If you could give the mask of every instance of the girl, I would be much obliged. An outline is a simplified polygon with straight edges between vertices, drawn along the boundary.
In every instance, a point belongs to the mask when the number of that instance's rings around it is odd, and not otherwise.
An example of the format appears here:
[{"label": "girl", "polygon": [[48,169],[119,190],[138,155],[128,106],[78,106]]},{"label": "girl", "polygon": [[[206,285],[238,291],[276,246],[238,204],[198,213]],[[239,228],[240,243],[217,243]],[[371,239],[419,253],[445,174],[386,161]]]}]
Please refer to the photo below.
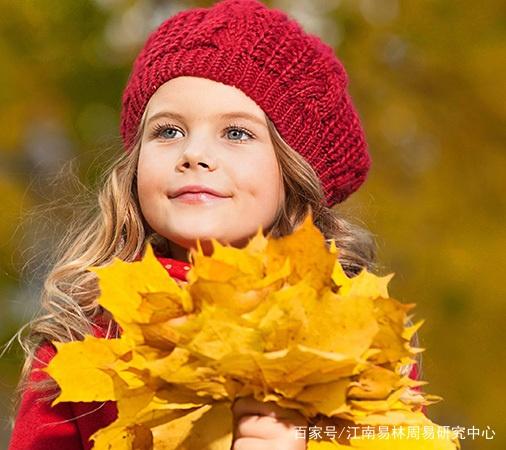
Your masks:
[{"label": "girl", "polygon": [[[279,10],[270,10],[257,0],[224,0],[209,8],[188,9],[166,20],[149,38],[135,61],[122,98],[121,131],[125,150],[104,176],[104,184],[98,195],[99,212],[62,239],[57,262],[47,278],[41,300],[46,313],[32,322],[30,335],[25,342],[27,356],[21,386],[22,396],[10,446],[11,450],[24,449],[90,449],[89,436],[115,419],[117,412],[115,404],[65,403],[49,406],[57,391],[53,381],[37,369],[46,366],[56,351],[50,342],[80,339],[87,334],[105,337],[118,335],[115,325],[106,312],[97,305],[98,286],[95,277],[85,267],[108,264],[114,256],[130,262],[140,258],[149,241],[169,275],[183,283],[190,267],[189,252],[199,238],[206,254],[212,253],[211,238],[238,247],[244,246],[260,226],[275,238],[290,233],[311,207],[315,224],[329,240],[333,238],[342,250],[338,257],[350,277],[364,268],[373,270],[374,246],[369,234],[341,219],[331,207],[343,201],[364,182],[370,163],[363,131],[349,95],[345,70],[329,47]],[[306,441],[295,438],[295,426],[308,426],[304,418],[296,412],[244,397],[233,404],[233,449],[305,449]]]}]

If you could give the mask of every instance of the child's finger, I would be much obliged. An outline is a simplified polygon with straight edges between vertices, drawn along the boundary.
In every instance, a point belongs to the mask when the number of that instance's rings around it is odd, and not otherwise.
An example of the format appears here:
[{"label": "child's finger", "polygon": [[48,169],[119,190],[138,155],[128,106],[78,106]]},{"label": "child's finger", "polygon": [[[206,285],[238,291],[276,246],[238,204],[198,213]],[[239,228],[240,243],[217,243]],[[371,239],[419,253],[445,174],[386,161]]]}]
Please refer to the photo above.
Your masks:
[{"label": "child's finger", "polygon": [[250,396],[246,397],[242,397],[235,400],[232,406],[232,410],[235,420],[240,420],[241,417],[245,415],[259,415],[275,417],[282,419],[286,419],[298,421],[305,420],[301,414],[294,410],[283,408],[273,402],[261,402]]},{"label": "child's finger", "polygon": [[275,439],[285,432],[287,427],[283,422],[274,417],[262,415],[244,415],[239,419],[237,420],[235,428],[235,437],[236,439],[244,437],[267,439]]},{"label": "child's finger", "polygon": [[267,440],[263,441],[262,439],[246,437],[242,437],[234,441],[233,445],[231,450],[253,450],[251,449],[260,450],[272,450],[272,442]]}]

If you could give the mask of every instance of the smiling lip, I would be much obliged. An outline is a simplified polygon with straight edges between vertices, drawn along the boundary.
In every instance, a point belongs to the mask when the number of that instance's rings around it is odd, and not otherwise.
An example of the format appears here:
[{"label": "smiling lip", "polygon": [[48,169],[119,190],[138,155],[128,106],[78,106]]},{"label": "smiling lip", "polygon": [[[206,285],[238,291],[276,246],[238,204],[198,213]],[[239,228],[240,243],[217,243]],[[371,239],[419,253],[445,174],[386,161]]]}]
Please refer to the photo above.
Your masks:
[{"label": "smiling lip", "polygon": [[228,197],[228,196],[206,186],[198,185],[187,185],[175,191],[172,195],[172,197],[177,197],[183,194],[190,193],[204,193],[212,195],[216,197]]},{"label": "smiling lip", "polygon": [[171,198],[188,203],[194,204],[197,203],[205,203],[230,197],[219,192],[213,189],[206,186],[196,185],[189,185],[175,191]]},{"label": "smiling lip", "polygon": [[190,192],[184,193],[173,198],[174,200],[186,203],[193,204],[197,204],[210,203],[227,199],[228,197],[215,196],[215,195],[204,192],[198,192],[196,193]]}]

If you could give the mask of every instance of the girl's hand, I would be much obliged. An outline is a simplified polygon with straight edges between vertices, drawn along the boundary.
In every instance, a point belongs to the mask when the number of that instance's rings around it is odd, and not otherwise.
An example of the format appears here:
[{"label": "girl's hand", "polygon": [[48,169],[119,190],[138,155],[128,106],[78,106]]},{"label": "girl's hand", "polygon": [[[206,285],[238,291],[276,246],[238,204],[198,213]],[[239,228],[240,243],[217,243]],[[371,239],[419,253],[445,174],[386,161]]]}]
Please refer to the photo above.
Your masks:
[{"label": "girl's hand", "polygon": [[261,403],[252,397],[241,397],[232,404],[233,420],[233,441],[231,450],[305,450],[307,441],[304,437],[307,433],[296,433],[296,426],[308,427],[308,421],[296,410],[284,409],[272,402]]}]

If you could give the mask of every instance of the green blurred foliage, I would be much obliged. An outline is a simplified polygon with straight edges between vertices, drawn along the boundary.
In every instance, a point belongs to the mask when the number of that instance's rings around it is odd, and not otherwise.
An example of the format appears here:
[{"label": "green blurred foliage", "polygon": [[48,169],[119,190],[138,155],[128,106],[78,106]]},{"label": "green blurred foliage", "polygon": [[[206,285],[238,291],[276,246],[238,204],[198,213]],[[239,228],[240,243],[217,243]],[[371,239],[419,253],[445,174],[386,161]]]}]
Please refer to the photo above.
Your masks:
[{"label": "green blurred foliage", "polygon": [[[505,12],[503,2],[496,0],[486,2],[437,0],[324,0],[307,0],[268,2],[299,19],[305,28],[333,45],[349,74],[349,87],[364,124],[373,161],[369,178],[362,188],[338,209],[362,223],[377,236],[382,273],[395,272],[390,291],[400,300],[417,303],[416,318],[428,319],[420,332],[421,345],[427,349],[423,357],[423,377],[430,382],[427,391],[444,396],[444,401],[429,408],[429,416],[441,424],[484,427],[491,426],[496,432],[495,440],[465,440],[463,449],[500,449],[506,444],[502,385],[506,362],[504,347],[505,287],[500,283],[506,245],[504,229],[505,121]],[[36,309],[36,294],[42,282],[36,268],[44,265],[36,250],[55,242],[68,217],[64,210],[38,216],[32,221],[21,220],[35,207],[68,197],[70,211],[73,195],[54,182],[63,164],[75,163],[79,181],[91,186],[105,160],[121,150],[118,128],[121,94],[137,51],[150,30],[171,14],[192,5],[206,6],[213,2],[176,2],[148,0],[18,0],[0,0],[0,195],[3,199],[0,226],[0,306],[4,313],[0,319],[0,342],[5,342]],[[21,362],[21,353],[14,350],[0,360],[0,405],[4,424]],[[0,446],[7,441],[8,429],[5,425]]]}]

